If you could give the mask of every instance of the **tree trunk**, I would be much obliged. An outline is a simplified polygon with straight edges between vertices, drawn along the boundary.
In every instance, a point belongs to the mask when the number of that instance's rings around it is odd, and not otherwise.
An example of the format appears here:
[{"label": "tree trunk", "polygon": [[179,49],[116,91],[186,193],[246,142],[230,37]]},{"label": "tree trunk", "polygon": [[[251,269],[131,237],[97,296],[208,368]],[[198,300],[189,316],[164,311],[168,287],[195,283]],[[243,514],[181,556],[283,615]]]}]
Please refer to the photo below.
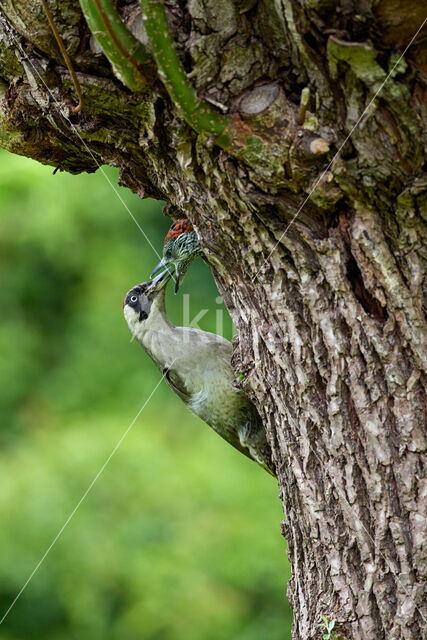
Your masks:
[{"label": "tree trunk", "polygon": [[[231,142],[223,142],[192,124],[161,72],[140,91],[126,89],[116,66],[113,71],[87,26],[77,2],[66,0],[49,1],[53,17],[77,72],[84,98],[83,111],[72,113],[76,100],[73,85],[39,0],[0,0],[0,76],[4,93],[0,123],[0,146],[70,172],[95,171],[103,162],[120,167],[120,182],[139,194],[168,200],[167,213],[174,218],[188,215],[194,223],[220,291],[238,329],[239,343],[232,358],[241,383],[262,414],[275,460],[286,519],[283,526],[293,573],[288,592],[294,612],[294,639],[322,638],[321,615],[336,622],[333,634],[342,639],[417,639],[422,636],[423,523],[422,454],[424,447],[422,385],[426,358],[422,340],[423,220],[427,212],[426,180],[423,176],[422,118],[425,113],[427,58],[422,29],[404,56],[399,58],[425,17],[419,0],[188,0],[166,0],[167,19],[179,58],[200,99],[232,122]],[[138,2],[121,1],[117,4],[123,21],[140,41],[147,42]]]}]

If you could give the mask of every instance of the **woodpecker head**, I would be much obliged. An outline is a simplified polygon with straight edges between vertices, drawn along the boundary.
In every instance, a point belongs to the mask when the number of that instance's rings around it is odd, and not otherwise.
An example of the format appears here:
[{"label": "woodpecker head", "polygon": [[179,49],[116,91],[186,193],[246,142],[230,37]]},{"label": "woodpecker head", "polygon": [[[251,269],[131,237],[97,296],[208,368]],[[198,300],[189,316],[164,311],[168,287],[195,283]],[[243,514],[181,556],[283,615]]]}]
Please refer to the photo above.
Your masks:
[{"label": "woodpecker head", "polygon": [[169,272],[165,278],[163,272],[161,276],[150,282],[144,282],[134,287],[127,292],[123,302],[123,312],[128,325],[133,337],[141,339],[148,327],[156,311],[163,310],[165,303],[165,293],[166,285],[170,277]]},{"label": "woodpecker head", "polygon": [[189,219],[181,219],[172,224],[165,238],[162,259],[152,272],[151,278],[162,269],[167,268],[172,264],[175,269],[175,293],[176,293],[188,267],[194,258],[203,254],[199,246],[197,235]]}]

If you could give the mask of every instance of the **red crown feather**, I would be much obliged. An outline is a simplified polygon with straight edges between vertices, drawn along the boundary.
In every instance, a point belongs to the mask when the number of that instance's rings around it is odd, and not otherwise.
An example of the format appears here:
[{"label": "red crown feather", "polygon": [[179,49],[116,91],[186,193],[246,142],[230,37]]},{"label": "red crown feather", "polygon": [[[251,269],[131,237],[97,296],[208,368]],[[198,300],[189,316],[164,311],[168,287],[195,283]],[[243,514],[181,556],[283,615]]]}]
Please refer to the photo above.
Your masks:
[{"label": "red crown feather", "polygon": [[168,240],[176,238],[180,235],[187,232],[192,231],[193,227],[189,219],[185,218],[186,219],[180,219],[173,223],[170,228],[165,238],[164,245]]}]

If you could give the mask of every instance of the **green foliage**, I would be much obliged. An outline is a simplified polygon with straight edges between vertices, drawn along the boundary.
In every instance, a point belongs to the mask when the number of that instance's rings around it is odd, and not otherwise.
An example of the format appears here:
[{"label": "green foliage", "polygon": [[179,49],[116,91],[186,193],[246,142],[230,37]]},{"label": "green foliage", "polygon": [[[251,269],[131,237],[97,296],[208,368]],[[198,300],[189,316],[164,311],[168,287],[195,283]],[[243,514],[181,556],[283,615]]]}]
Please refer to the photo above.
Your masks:
[{"label": "green foliage", "polygon": [[[171,99],[189,125],[199,134],[213,141],[235,157],[241,159],[266,177],[283,176],[283,164],[286,153],[281,144],[273,146],[251,129],[249,125],[237,115],[223,114],[207,102],[199,98],[181,63],[175,47],[173,37],[170,32],[163,0],[139,0],[145,27],[158,75],[165,87]],[[99,43],[103,52],[112,65],[114,73],[130,90],[143,91],[153,79],[153,72],[151,55],[142,43],[127,29],[111,0],[80,0],[80,5],[90,30]]]},{"label": "green foliage", "polygon": [[323,640],[339,640],[337,636],[333,635],[332,632],[335,626],[336,621],[334,620],[333,620],[329,622],[327,618],[326,617],[322,615],[321,618],[326,632],[323,636]]},{"label": "green foliage", "polygon": [[145,66],[151,64],[151,57],[147,52],[145,48],[132,34],[122,22],[113,2],[109,0],[80,0],[80,5],[89,27],[101,47],[103,52],[112,65],[117,75],[128,88],[138,91],[147,87],[147,81],[142,71]]},{"label": "green foliage", "polygon": [[[158,381],[160,373],[131,338],[122,314],[122,300],[128,288],[147,278],[158,259],[102,175],[52,175],[51,170],[26,159],[0,152],[0,401],[2,420],[0,428],[0,510],[3,518],[0,532],[0,617],[9,605]],[[0,629],[1,640],[230,640],[289,639],[291,616],[285,597],[284,577],[290,574],[278,525],[282,516],[274,479],[216,436],[206,425],[190,414],[163,382],[155,394]],[[168,305],[173,321],[183,322],[183,294],[190,293],[190,318],[207,308],[199,323],[202,329],[215,331],[218,293],[203,260],[194,262],[177,296],[168,293]],[[119,192],[158,251],[170,221],[160,215],[158,202],[141,200],[122,188]],[[231,339],[232,325],[227,317],[224,334]],[[113,183],[117,183],[116,171],[108,170]]]},{"label": "green foliage", "polygon": [[226,131],[231,125],[231,117],[221,114],[208,103],[198,99],[196,92],[183,69],[174,45],[173,39],[170,33],[163,2],[155,0],[141,0],[140,4],[146,30],[151,43],[153,54],[158,68],[159,74],[173,102],[179,106],[187,122],[199,133],[205,132],[211,135],[217,136],[216,142],[221,146],[228,147],[230,143],[229,136]]}]

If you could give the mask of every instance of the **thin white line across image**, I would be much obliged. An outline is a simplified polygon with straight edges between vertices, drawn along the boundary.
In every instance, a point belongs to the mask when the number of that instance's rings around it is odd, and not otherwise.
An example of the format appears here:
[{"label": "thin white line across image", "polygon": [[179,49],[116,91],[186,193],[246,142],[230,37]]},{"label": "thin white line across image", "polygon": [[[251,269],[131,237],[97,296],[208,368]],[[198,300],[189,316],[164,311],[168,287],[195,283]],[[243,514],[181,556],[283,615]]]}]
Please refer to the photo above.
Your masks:
[{"label": "thin white line across image", "polygon": [[71,121],[60,109],[61,105],[60,101],[56,98],[37,69],[25,53],[22,48],[19,42],[10,30],[9,34],[14,41],[24,59],[28,62],[32,69],[46,89],[53,101],[58,107],[58,113],[68,124],[73,132],[79,139],[88,153],[91,157],[106,180],[138,228],[145,239],[159,259],[162,258],[158,252],[130,210],[128,206],[106,173],[102,165],[98,161],[79,132]]},{"label": "thin white line across image", "polygon": [[8,608],[0,620],[0,625],[2,624],[26,588],[65,529],[73,517],[112,458],[129,432],[148,403],[151,399],[163,380],[165,374],[163,374],[150,394],[130,424],[120,438],[103,464],[98,471],[95,476],[58,532],[42,556]]},{"label": "thin white line across image", "polygon": [[260,272],[275,250],[287,233],[289,229],[293,224],[323,178],[328,172],[351,136],[360,123],[378,95],[404,56],[427,21],[427,17],[422,23],[399,58],[383,81],[378,89],[342,143],[332,159],[317,179],[310,191],[294,215],[284,231],[268,255],[264,260],[261,266],[252,279],[252,283],[257,279]]}]

